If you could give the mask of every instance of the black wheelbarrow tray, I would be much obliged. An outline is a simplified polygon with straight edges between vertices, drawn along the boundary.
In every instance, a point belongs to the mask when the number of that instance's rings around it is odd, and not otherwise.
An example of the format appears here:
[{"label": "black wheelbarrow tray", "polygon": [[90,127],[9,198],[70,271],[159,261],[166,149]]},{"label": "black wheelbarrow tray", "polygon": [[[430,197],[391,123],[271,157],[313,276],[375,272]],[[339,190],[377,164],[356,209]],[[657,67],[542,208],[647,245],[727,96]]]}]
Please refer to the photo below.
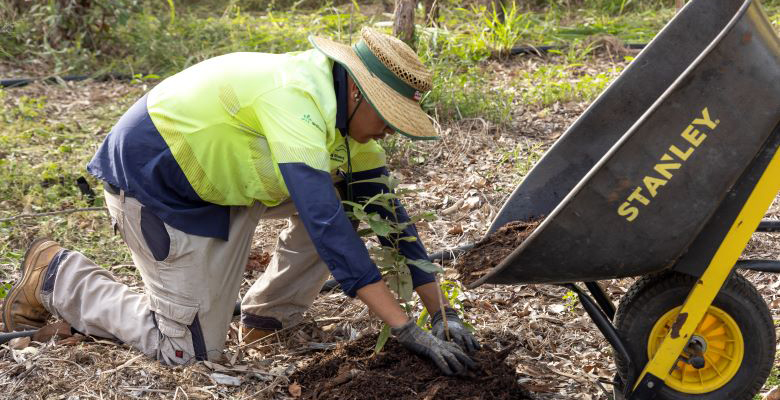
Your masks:
[{"label": "black wheelbarrow tray", "polygon": [[[534,283],[564,284],[579,294],[581,302],[616,352],[618,397],[684,399],[752,399],[767,378],[775,355],[775,330],[766,304],[751,284],[734,271],[734,266],[779,271],[777,261],[741,262],[737,260],[780,189],[780,41],[757,1],[695,0],[686,5],[545,154],[503,206],[487,233],[491,233],[511,221],[525,221],[546,217],[533,233],[497,266],[471,285]],[[641,276],[620,302],[617,314],[596,280]],[[585,282],[593,297],[585,293],[575,282]],[[771,221],[762,223],[768,230],[777,226]]]}]

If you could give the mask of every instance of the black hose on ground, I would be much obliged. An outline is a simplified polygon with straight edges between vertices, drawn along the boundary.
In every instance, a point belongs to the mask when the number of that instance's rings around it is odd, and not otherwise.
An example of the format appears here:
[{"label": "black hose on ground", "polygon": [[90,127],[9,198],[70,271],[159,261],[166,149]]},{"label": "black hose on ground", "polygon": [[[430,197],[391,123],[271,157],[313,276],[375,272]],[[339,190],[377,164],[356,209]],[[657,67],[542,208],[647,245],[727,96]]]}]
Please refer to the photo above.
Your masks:
[{"label": "black hose on ground", "polygon": [[1,345],[15,338],[26,337],[32,337],[38,330],[28,330],[26,331],[19,331],[7,333],[0,333],[0,345]]},{"label": "black hose on ground", "polygon": [[[545,46],[523,46],[513,47],[508,54],[513,55],[540,55],[545,54],[553,50],[563,50],[569,47],[565,45],[547,45]],[[645,48],[647,44],[626,44],[625,47],[629,49],[636,50],[640,50]]]},{"label": "black hose on ground", "polygon": [[113,80],[124,81],[128,81],[134,79],[133,75],[125,74],[112,73],[96,76],[78,75],[55,76],[44,78],[26,78],[4,79],[0,80],[0,88],[13,88],[26,86],[34,82],[41,82],[49,84],[54,84],[62,82],[77,81],[83,81],[91,78],[97,81],[109,81]]}]

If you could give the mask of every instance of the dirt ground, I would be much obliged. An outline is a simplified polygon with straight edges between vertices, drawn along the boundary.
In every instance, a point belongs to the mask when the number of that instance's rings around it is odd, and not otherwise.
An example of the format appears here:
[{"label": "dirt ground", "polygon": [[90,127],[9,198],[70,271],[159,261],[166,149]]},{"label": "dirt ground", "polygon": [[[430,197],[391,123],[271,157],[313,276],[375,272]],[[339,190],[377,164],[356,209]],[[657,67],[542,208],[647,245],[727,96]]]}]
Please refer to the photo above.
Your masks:
[{"label": "dirt ground", "polygon": [[319,355],[308,365],[289,377],[295,384],[299,382],[306,399],[330,398],[347,399],[511,399],[533,399],[532,395],[519,384],[515,369],[504,361],[511,351],[512,346],[498,352],[485,345],[471,356],[479,366],[462,377],[444,377],[433,364],[412,354],[392,338],[386,344],[381,352],[375,356],[373,348],[379,335],[368,335],[358,340],[344,343],[331,352]]},{"label": "dirt ground", "polygon": [[[293,398],[304,396],[311,382],[294,380],[315,363],[340,354],[327,352],[350,340],[368,341],[381,327],[364,305],[337,292],[321,294],[300,322],[267,339],[254,348],[240,347],[236,340],[237,321],[232,322],[224,361],[200,363],[184,367],[165,367],[124,345],[97,338],[60,345],[52,343],[0,347],[0,397],[24,399],[151,398],[182,399],[238,398]],[[511,125],[499,128],[481,119],[464,120],[440,126],[442,139],[435,143],[415,143],[390,154],[392,171],[404,182],[403,188],[417,190],[404,201],[409,211],[434,210],[441,218],[417,225],[426,247],[432,252],[479,241],[506,198],[522,178],[524,163],[549,147],[588,105],[573,102],[545,107],[519,107],[513,112]],[[482,286],[462,294],[463,308],[480,341],[497,352],[517,377],[517,382],[539,399],[607,399],[614,370],[611,349],[580,306],[560,287],[546,285]],[[124,83],[82,83],[59,86],[34,86],[6,91],[8,97],[46,95],[58,119],[67,119],[99,102],[116,102],[118,108],[127,107],[142,90]],[[245,276],[242,292],[260,275],[285,220],[262,223],[254,234],[253,257]],[[745,274],[764,296],[776,321],[780,319],[780,276],[753,272]],[[756,234],[747,248],[747,258],[780,258],[780,244],[772,234]],[[130,265],[106,265],[121,281],[140,290],[140,278]],[[537,60],[521,59],[493,66],[498,77],[533,67]],[[601,282],[615,304],[633,282],[632,278]],[[93,152],[107,132],[97,131],[93,143],[86,143],[79,151]],[[596,60],[588,68],[605,71],[613,63],[608,60]],[[768,217],[780,218],[780,207],[776,200]],[[110,224],[104,214],[94,213],[94,223]],[[457,277],[457,272],[447,264],[445,278]],[[15,265],[2,265],[13,277]],[[417,369],[410,374],[426,374]]]}]

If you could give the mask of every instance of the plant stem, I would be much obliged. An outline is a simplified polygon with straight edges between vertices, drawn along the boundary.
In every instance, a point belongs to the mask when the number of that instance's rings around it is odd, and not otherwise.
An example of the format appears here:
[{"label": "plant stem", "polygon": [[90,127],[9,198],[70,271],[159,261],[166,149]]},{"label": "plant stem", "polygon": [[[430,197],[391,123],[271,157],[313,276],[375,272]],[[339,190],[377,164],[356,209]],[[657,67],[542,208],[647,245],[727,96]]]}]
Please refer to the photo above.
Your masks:
[{"label": "plant stem", "polygon": [[439,279],[439,274],[434,274],[436,282],[437,288],[437,295],[439,299],[440,308],[440,312],[442,316],[444,327],[445,334],[448,342],[451,340],[449,331],[447,318],[446,314],[445,305],[443,298],[441,285]]}]

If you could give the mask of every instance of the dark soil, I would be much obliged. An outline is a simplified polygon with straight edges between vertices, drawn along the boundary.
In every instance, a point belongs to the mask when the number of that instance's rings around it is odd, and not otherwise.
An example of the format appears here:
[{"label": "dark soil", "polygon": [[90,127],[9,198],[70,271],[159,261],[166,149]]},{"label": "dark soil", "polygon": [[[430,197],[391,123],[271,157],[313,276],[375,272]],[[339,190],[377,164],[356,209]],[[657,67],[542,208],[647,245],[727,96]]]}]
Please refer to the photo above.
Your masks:
[{"label": "dark soil", "polygon": [[309,365],[293,374],[289,380],[301,384],[303,398],[308,399],[470,399],[533,399],[529,392],[520,385],[514,368],[503,362],[513,348],[497,352],[485,346],[471,356],[480,365],[481,370],[469,372],[469,376],[451,377],[442,375],[432,362],[414,355],[393,339],[388,340],[382,352],[377,355],[373,353],[377,336],[370,335],[353,342],[349,342],[315,358]]},{"label": "dark soil", "polygon": [[258,249],[251,249],[250,252],[249,257],[247,261],[246,268],[247,271],[264,271],[271,259],[271,254],[267,252],[262,251]]},{"label": "dark soil", "polygon": [[543,217],[533,221],[515,221],[507,224],[477,243],[472,249],[457,259],[454,267],[460,274],[460,280],[466,285],[479,279],[486,274],[502,261],[526,239],[542,221]]}]

